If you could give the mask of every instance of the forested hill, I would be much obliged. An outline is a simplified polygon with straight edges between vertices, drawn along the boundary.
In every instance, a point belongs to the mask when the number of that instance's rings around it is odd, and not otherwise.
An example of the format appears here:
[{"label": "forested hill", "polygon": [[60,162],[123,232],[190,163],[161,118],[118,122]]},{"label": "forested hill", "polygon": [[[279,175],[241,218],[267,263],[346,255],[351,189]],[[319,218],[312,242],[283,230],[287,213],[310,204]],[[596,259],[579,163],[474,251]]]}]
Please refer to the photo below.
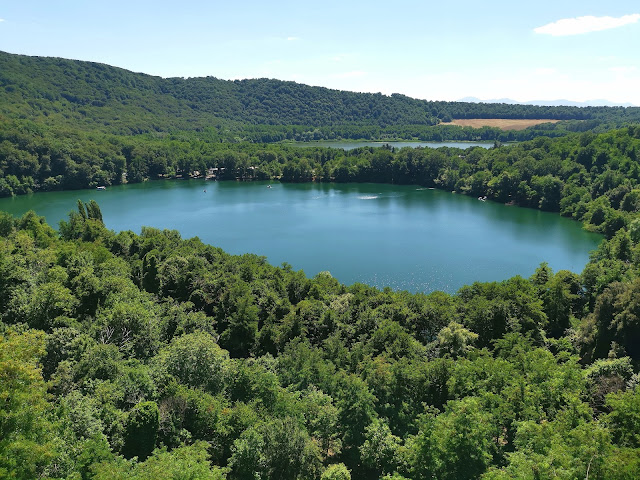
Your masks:
[{"label": "forested hill", "polygon": [[270,79],[227,81],[211,77],[201,78],[161,78],[96,63],[56,58],[32,57],[0,52],[0,115],[15,119],[29,119],[56,126],[71,125],[75,128],[88,128],[110,133],[132,134],[156,131],[197,130],[207,126],[228,127],[238,124],[323,126],[351,124],[384,127],[395,125],[411,125],[430,126],[452,118],[537,118],[571,120],[591,120],[621,125],[640,117],[640,108],[606,107],[546,107],[526,105],[484,104],[417,100],[398,94],[390,95],[347,92]]}]

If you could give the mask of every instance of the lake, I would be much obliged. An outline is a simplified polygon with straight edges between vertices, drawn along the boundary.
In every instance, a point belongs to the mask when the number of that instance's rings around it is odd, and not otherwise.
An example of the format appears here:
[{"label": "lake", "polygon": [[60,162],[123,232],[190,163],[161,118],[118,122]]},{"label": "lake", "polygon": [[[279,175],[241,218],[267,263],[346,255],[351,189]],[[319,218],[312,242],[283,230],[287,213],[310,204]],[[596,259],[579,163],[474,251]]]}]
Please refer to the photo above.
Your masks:
[{"label": "lake", "polygon": [[19,216],[32,208],[54,227],[76,207],[76,201],[95,199],[101,207],[106,227],[117,231],[129,229],[139,233],[142,225],[179,230],[184,238],[198,236],[203,242],[218,246],[233,254],[252,253],[266,256],[269,262],[276,265],[286,262],[312,276],[321,271],[328,271],[343,283],[363,282],[377,286],[426,292],[441,290],[452,293],[462,286],[477,281],[499,281],[515,275],[529,277],[544,260],[555,270],[566,269],[579,273],[587,262],[589,250],[595,249],[603,237],[583,230],[578,223],[551,213],[508,206],[448,192],[417,187],[377,184],[274,184],[267,189],[267,182],[216,182],[201,180],[165,180],[110,187],[103,191],[89,190],[43,193],[0,199],[0,209]]},{"label": "lake", "polygon": [[310,142],[292,142],[284,144],[299,147],[317,147],[340,148],[346,150],[351,150],[357,148],[366,146],[377,147],[381,147],[387,144],[397,149],[408,147],[414,148],[421,147],[435,148],[446,147],[465,149],[478,146],[487,149],[493,147],[494,142],[433,142],[411,141],[318,141]]}]

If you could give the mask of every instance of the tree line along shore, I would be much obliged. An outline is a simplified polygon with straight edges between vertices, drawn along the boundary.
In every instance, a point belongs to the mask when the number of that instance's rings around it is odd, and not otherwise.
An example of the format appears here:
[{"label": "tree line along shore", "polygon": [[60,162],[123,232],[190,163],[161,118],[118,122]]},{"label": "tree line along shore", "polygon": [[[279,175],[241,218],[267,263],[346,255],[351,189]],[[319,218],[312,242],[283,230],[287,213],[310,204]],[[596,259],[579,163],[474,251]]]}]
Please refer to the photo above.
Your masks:
[{"label": "tree line along shore", "polygon": [[640,206],[639,178],[640,127],[630,127],[599,134],[588,132],[553,139],[542,137],[512,145],[495,144],[493,148],[423,148],[363,147],[350,150],[316,147],[300,147],[271,144],[209,142],[180,136],[157,139],[149,137],[134,137],[124,140],[106,136],[78,137],[73,141],[36,133],[16,130],[0,130],[0,195],[7,196],[42,191],[77,189],[140,182],[150,179],[184,177],[212,173],[219,179],[267,180],[276,179],[286,182],[330,181],[335,182],[369,182],[418,185],[448,190],[505,203],[560,213],[584,223],[588,229],[611,237],[622,228],[628,228]]}]

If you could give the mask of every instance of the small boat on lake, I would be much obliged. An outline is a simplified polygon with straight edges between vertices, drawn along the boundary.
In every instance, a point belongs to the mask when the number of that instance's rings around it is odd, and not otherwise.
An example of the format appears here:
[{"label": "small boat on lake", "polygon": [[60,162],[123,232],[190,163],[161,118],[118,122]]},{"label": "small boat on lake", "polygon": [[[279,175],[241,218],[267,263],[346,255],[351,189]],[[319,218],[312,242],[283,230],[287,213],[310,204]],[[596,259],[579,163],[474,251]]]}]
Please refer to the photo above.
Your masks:
[{"label": "small boat on lake", "polygon": [[487,200],[487,196],[480,196],[479,195],[478,200],[485,202]]},{"label": "small boat on lake", "polygon": [[97,186],[97,188],[95,189],[100,190],[106,190],[106,186]]}]

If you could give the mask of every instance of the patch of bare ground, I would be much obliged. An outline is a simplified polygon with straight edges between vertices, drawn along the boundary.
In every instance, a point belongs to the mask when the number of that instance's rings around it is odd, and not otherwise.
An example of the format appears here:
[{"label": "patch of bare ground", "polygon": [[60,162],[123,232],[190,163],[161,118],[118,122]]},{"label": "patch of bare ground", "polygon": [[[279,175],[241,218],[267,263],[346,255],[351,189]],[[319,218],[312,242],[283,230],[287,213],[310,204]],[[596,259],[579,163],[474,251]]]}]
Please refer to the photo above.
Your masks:
[{"label": "patch of bare ground", "polygon": [[440,125],[456,125],[465,127],[466,126],[475,128],[490,127],[496,127],[502,130],[523,130],[529,127],[545,123],[556,123],[560,120],[548,119],[461,119],[443,123]]}]

